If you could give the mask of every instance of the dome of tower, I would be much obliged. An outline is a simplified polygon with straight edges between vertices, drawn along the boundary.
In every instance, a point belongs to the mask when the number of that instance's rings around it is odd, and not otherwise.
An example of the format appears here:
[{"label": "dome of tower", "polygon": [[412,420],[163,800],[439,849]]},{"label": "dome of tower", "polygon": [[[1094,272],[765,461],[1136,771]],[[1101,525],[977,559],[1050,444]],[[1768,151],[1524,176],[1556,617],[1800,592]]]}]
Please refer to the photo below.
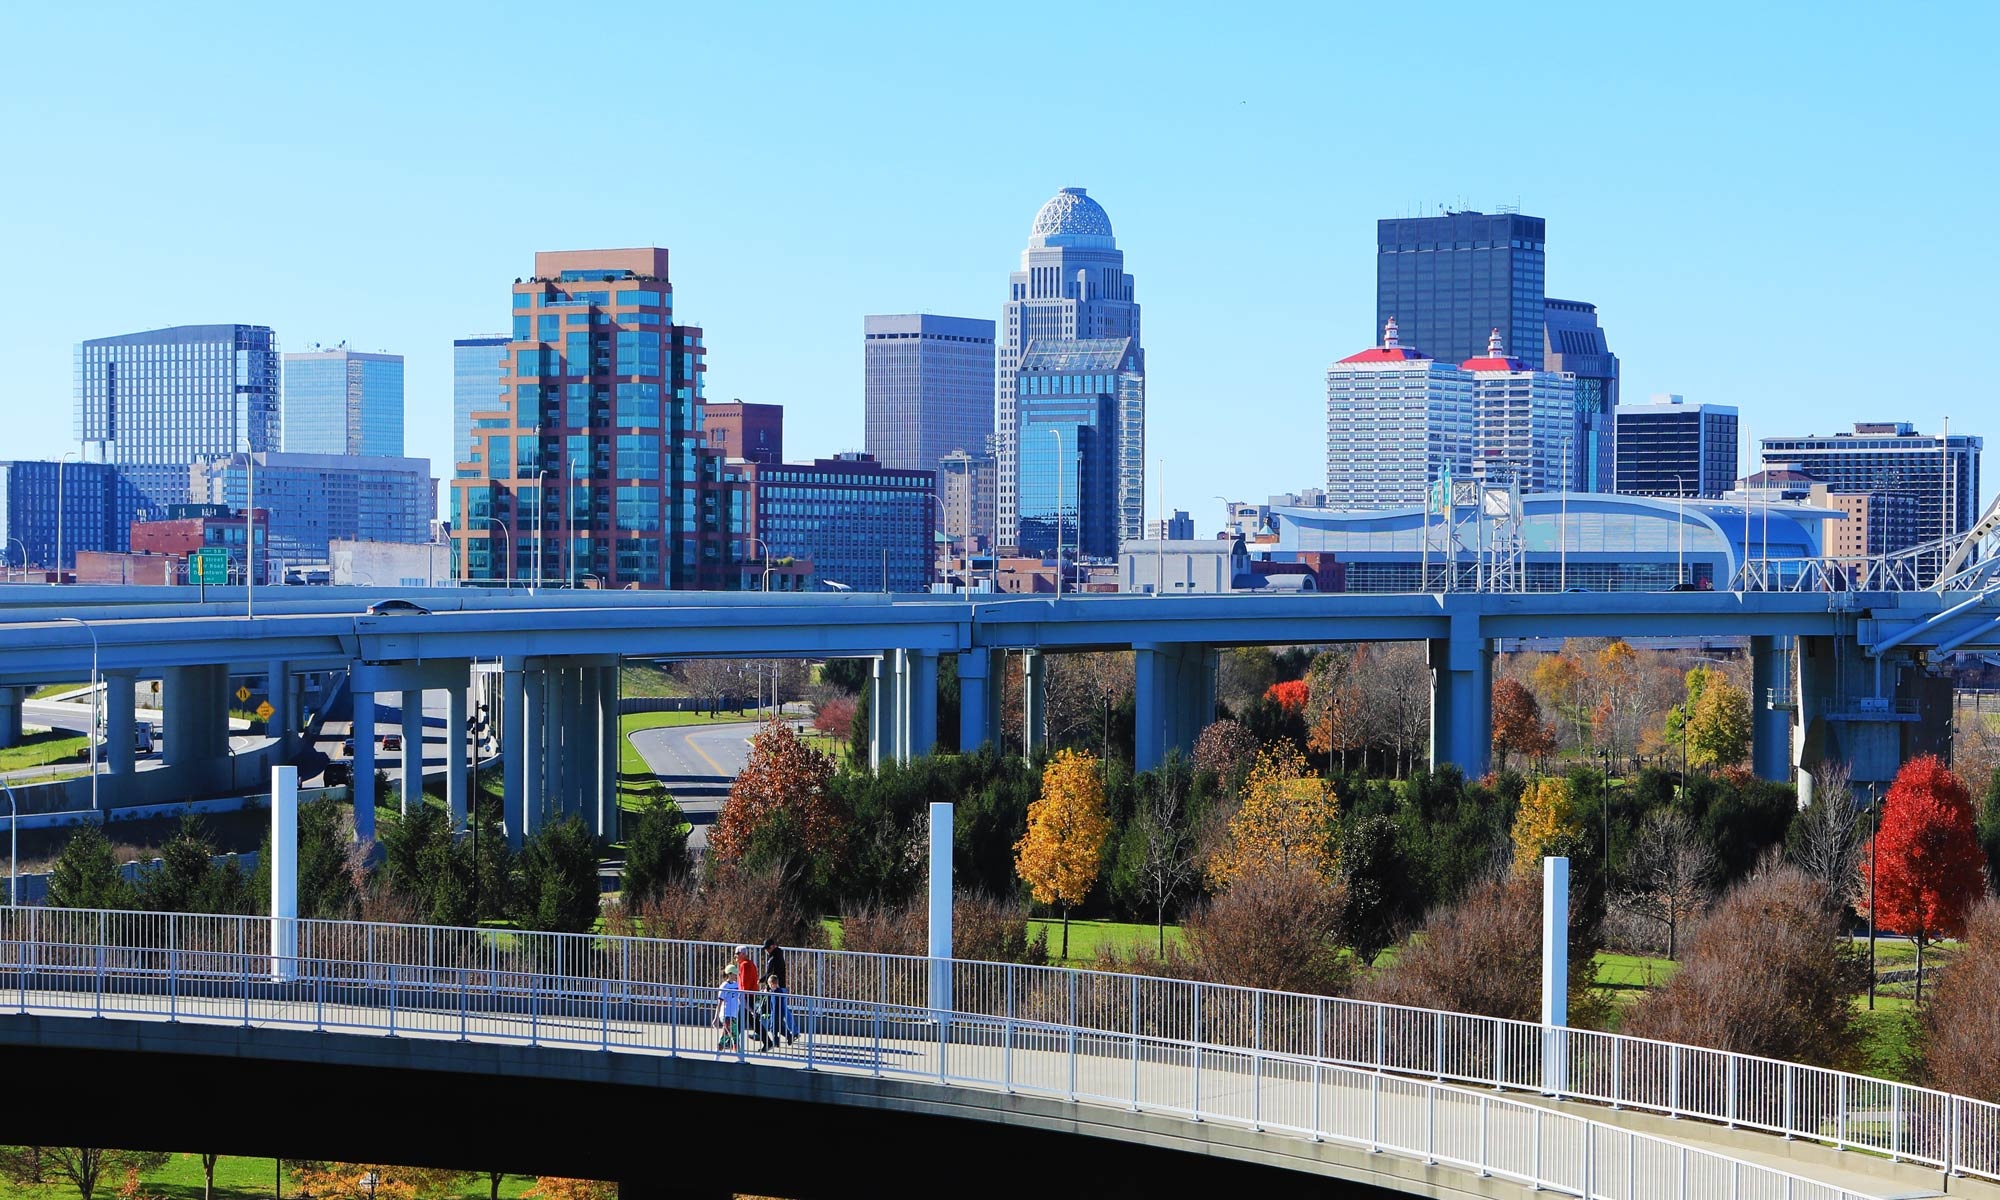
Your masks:
[{"label": "dome of tower", "polygon": [[1078,236],[1109,239],[1113,237],[1113,230],[1106,211],[1080,187],[1065,187],[1043,205],[1035,217],[1031,230],[1031,239]]}]

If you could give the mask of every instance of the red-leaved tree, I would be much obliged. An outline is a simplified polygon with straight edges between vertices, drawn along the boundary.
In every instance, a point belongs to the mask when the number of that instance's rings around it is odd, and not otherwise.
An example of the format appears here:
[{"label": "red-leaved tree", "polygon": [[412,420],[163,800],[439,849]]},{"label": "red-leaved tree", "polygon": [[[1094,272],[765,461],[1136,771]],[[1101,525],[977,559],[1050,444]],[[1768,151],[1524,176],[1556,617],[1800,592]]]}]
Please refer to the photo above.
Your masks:
[{"label": "red-leaved tree", "polygon": [[1303,712],[1309,699],[1310,689],[1309,684],[1303,679],[1286,681],[1273,684],[1266,690],[1266,698],[1274,702],[1287,714],[1298,714]]},{"label": "red-leaved tree", "polygon": [[765,725],[753,739],[747,764],[732,786],[729,796],[709,834],[709,849],[722,864],[744,860],[756,849],[758,859],[770,858],[787,877],[828,867],[840,848],[848,823],[847,811],[827,785],[834,771],[832,759],[806,745],[786,722]]},{"label": "red-leaved tree", "polygon": [[1868,912],[1870,873],[1873,869],[1876,925],[1908,936],[1916,943],[1918,954],[1917,997],[1921,1001],[1924,948],[1934,940],[1963,935],[1967,914],[1985,891],[1983,852],[1978,843],[1970,794],[1964,782],[1936,756],[1924,755],[1905,763],[1888,792],[1878,833],[1861,864],[1856,908]]},{"label": "red-leaved tree", "polygon": [[1517,753],[1529,757],[1540,757],[1554,753],[1556,746],[1553,729],[1542,719],[1539,703],[1531,691],[1513,678],[1503,678],[1494,682],[1492,696],[1492,751],[1497,755],[1500,768],[1504,770],[1510,756]]}]

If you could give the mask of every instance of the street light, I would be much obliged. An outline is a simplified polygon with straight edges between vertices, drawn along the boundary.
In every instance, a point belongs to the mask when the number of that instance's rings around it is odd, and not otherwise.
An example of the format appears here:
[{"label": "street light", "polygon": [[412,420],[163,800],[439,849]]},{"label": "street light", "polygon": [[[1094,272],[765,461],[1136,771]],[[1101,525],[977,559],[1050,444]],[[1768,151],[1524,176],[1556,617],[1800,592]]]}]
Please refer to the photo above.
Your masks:
[{"label": "street light", "polygon": [[503,547],[506,554],[505,575],[505,585],[510,591],[513,585],[512,572],[513,559],[511,534],[505,523],[490,516],[480,516],[473,519],[485,522],[503,534]]},{"label": "street light", "polygon": [[1876,943],[1877,939],[1877,873],[1879,828],[1881,815],[1881,804],[1878,796],[1879,784],[1871,782],[1869,811],[1871,818],[1871,830],[1869,848],[1869,955],[1870,968],[1868,1004],[1871,1011],[1875,1008],[1877,973]]},{"label": "street light", "polygon": [[767,540],[752,535],[746,535],[747,539],[759,548],[759,561],[763,564],[760,580],[760,591],[768,592],[768,577],[770,569],[770,553]]},{"label": "street light", "polygon": [[91,638],[92,649],[90,689],[91,693],[91,717],[87,740],[89,768],[91,775],[91,798],[93,811],[99,816],[100,824],[104,823],[104,814],[99,804],[97,743],[100,715],[99,680],[99,653],[98,638],[89,622],[73,616],[57,616],[54,620],[75,623],[83,627]]},{"label": "street light", "polygon": [[[6,542],[21,546],[21,572],[24,578],[28,563],[27,548],[24,541],[18,538],[7,538]],[[0,547],[4,547],[4,543],[0,543]]]},{"label": "street light", "polygon": [[66,504],[64,477],[64,465],[73,457],[80,460],[80,453],[72,451],[64,453],[58,461],[58,516],[55,562],[55,580],[57,584],[62,583],[64,539],[64,511]]},{"label": "street light", "polygon": [[1050,428],[1049,432],[1056,443],[1056,476],[1058,495],[1058,502],[1055,512],[1056,525],[1055,552],[1056,598],[1059,601],[1062,595],[1063,575],[1062,543],[1063,491],[1062,466],[1063,445],[1059,429]]}]

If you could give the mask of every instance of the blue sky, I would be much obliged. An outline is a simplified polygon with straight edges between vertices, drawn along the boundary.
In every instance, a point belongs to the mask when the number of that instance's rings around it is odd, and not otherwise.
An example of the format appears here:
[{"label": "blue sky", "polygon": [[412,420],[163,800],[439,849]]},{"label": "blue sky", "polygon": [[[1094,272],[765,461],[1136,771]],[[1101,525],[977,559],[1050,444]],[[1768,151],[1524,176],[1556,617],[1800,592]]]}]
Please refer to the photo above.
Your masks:
[{"label": "blue sky", "polygon": [[409,449],[450,476],[450,340],[505,327],[509,287],[539,249],[667,245],[681,317],[706,326],[710,398],[783,403],[792,458],[862,446],[862,315],[913,310],[996,317],[1036,208],[1062,185],[1083,185],[1108,208],[1145,312],[1151,460],[1164,460],[1169,504],[1215,524],[1218,494],[1255,499],[1323,479],[1324,365],[1373,341],[1373,221],[1437,207],[1516,205],[1548,220],[1549,293],[1597,303],[1631,399],[1662,391],[1738,405],[1752,434],[1824,432],[1856,419],[1905,419],[1996,436],[1991,294],[1999,263],[1992,66],[2000,6],[1746,5],[600,5],[12,5],[1,19],[0,129],[10,170],[0,212],[11,281],[0,336],[9,370],[0,458],[54,456],[73,445],[72,346],[81,339],[177,323],[269,323],[290,350],[334,341],[408,356]]}]

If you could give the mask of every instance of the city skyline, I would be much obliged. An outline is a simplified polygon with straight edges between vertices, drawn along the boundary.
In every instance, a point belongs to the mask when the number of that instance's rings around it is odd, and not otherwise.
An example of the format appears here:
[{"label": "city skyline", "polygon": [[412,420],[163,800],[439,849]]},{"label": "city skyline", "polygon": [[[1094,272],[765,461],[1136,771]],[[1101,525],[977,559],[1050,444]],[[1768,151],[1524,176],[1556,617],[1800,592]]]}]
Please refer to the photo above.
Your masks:
[{"label": "city skyline", "polygon": [[[703,126],[702,187],[671,187],[665,167],[552,184],[544,207],[524,217],[508,165],[448,135],[500,110],[505,90],[469,65],[502,44],[507,22],[465,23],[448,14],[410,13],[408,45],[391,45],[338,29],[303,63],[255,60],[146,13],[89,35],[107,83],[83,92],[56,86],[61,59],[25,63],[5,101],[30,172],[74,178],[86,147],[115,137],[147,186],[83,194],[32,188],[0,201],[28,277],[117,269],[128,282],[89,305],[37,306],[4,327],[21,411],[3,456],[51,459],[73,448],[73,349],[81,340],[179,324],[237,320],[272,326],[285,351],[335,337],[407,357],[410,455],[450,463],[452,340],[503,326],[491,287],[540,246],[661,244],[675,251],[677,279],[712,347],[711,397],[786,405],[799,459],[862,447],[863,372],[852,326],[864,313],[924,311],[998,318],[993,280],[1017,255],[1023,217],[1059,186],[1082,185],[1107,205],[1147,289],[1148,471],[1165,460],[1168,503],[1213,526],[1218,492],[1251,499],[1316,482],[1325,364],[1368,340],[1378,219],[1517,204],[1551,223],[1547,294],[1595,302],[1633,397],[1671,391],[1740,408],[1746,438],[1832,432],[1893,406],[1927,428],[1976,426],[1987,389],[1972,355],[1947,357],[1919,394],[1888,393],[1838,363],[1853,340],[1918,319],[1937,345],[1980,345],[1979,298],[2000,244],[1978,223],[1949,243],[1861,236],[1979,192],[1993,168],[1979,154],[1970,53],[1993,14],[1966,12],[1967,37],[1941,42],[1885,15],[1826,27],[1770,12],[1738,14],[1731,45],[1629,14],[1585,30],[1559,6],[1531,14],[1509,34],[1567,67],[1509,84],[1525,108],[1563,111],[1563,139],[1593,144],[1593,171],[1554,176],[1528,140],[1511,156],[1439,156],[1436,143],[1373,145],[1368,177],[1347,170],[1345,148],[1385,122],[1408,128],[1460,108],[1490,83],[1443,62],[1422,66],[1424,87],[1389,86],[1401,67],[1345,60],[1331,87],[1307,86],[1312,49],[1346,22],[1302,9],[1286,40],[1210,30],[1169,12],[1145,31],[1085,10],[1070,36],[1127,39],[1132,71],[1122,87],[1085,92],[1070,119],[1119,124],[1116,154],[1082,140],[1034,139],[999,163],[979,137],[943,145],[934,134],[988,123],[1060,69],[1029,54],[1032,37],[995,17],[957,13],[925,32],[795,10],[752,62],[736,15],[688,15],[688,33],[720,51],[691,66],[671,119],[621,118],[624,135],[652,136],[684,123]],[[192,141],[212,161],[283,141],[268,205],[208,205],[176,148]],[[839,66],[869,44],[914,63],[910,73],[851,86]],[[335,183],[315,163],[356,161],[349,146],[280,137],[295,127],[347,127],[373,148]],[[853,140],[859,114],[901,106],[922,134],[901,142]],[[1853,146],[1892,144],[1929,164],[1923,173],[1854,171]],[[222,62],[261,97],[258,122],[223,120]],[[22,34],[61,46],[83,36],[76,17],[31,11]],[[1732,319],[1755,325],[1758,354],[1712,352]],[[1226,381],[1202,361],[1217,324],[1232,341]],[[439,62],[416,49],[448,28],[468,53]],[[551,32],[549,54],[583,53],[589,28]],[[948,71],[922,49],[943,36],[968,47]],[[961,92],[950,113],[908,104],[930,87]],[[277,13],[272,36],[303,28],[304,17]],[[782,185],[802,169],[819,177],[810,193]],[[1216,403],[1260,419],[1215,423]],[[171,77],[167,104],[134,103]],[[1194,63],[1210,82],[1182,90]],[[524,138],[556,127],[536,116]]]}]

